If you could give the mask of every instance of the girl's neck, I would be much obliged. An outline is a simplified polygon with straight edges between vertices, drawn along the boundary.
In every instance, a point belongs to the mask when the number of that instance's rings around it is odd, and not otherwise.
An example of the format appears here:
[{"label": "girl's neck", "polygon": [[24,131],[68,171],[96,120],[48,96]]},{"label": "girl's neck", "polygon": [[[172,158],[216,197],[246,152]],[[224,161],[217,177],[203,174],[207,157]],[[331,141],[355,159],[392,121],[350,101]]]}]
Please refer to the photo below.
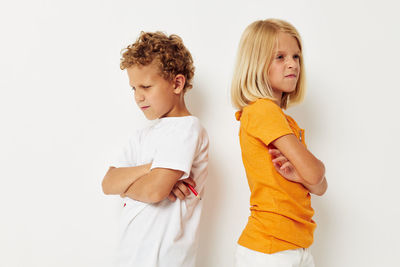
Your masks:
[{"label": "girl's neck", "polygon": [[281,107],[282,96],[282,92],[279,92],[273,91],[273,97],[275,98],[274,102],[280,107]]}]

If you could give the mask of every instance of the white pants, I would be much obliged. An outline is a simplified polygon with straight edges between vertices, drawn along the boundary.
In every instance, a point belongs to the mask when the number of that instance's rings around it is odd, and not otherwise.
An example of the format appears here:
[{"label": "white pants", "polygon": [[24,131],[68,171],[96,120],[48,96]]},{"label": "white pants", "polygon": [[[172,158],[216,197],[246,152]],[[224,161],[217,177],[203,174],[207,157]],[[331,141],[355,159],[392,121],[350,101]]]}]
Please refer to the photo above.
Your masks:
[{"label": "white pants", "polygon": [[263,253],[252,250],[239,245],[237,245],[235,257],[235,267],[315,267],[312,255],[308,249],[304,249],[288,250],[270,254]]}]

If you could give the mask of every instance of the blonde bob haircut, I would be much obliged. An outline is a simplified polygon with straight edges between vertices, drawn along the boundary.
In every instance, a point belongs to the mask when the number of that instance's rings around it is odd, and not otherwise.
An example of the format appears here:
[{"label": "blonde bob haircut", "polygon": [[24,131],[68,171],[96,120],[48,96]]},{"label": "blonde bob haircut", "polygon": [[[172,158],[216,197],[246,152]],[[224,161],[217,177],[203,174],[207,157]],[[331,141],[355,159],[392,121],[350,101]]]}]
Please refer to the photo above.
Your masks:
[{"label": "blonde bob haircut", "polygon": [[249,25],[245,30],[241,38],[236,61],[231,87],[231,99],[234,107],[240,110],[260,98],[265,98],[275,100],[268,78],[268,74],[270,65],[274,56],[274,50],[277,44],[277,37],[280,32],[288,33],[296,39],[300,50],[300,73],[295,90],[291,93],[283,93],[281,104],[281,108],[285,109],[289,106],[302,101],[305,93],[305,71],[303,62],[301,38],[297,30],[289,23],[282,20],[274,19],[256,21]]}]

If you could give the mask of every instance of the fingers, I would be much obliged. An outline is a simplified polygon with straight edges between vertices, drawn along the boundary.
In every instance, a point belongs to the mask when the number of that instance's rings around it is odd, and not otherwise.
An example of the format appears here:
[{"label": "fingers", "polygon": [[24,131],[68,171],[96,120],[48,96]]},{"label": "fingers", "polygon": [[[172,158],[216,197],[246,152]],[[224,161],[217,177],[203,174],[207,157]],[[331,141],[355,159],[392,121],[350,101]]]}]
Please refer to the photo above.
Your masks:
[{"label": "fingers", "polygon": [[280,166],[281,167],[278,163],[273,163],[274,166],[276,171],[279,172],[281,172]]},{"label": "fingers", "polygon": [[288,159],[287,158],[283,156],[279,156],[279,157],[272,159],[272,161],[274,164],[278,164],[278,166],[282,166],[284,163],[288,162]]},{"label": "fingers", "polygon": [[280,168],[283,169],[290,167],[291,169],[292,165],[289,161],[286,161],[286,162],[282,164]]},{"label": "fingers", "polygon": [[176,185],[176,189],[177,188],[186,196],[190,195],[190,192],[188,188],[183,181],[181,182],[180,182]]},{"label": "fingers", "polygon": [[190,195],[190,192],[186,185],[181,181],[179,181],[175,186],[172,192],[175,196],[181,200],[183,200],[188,196]]},{"label": "fingers", "polygon": [[282,157],[286,157],[279,151],[281,150],[275,149],[269,149],[268,151],[272,159]]},{"label": "fingers", "polygon": [[[196,187],[196,184],[194,180],[190,177],[187,178],[182,180],[181,181],[188,184],[189,184],[193,187]],[[180,182],[179,180],[178,182]]]},{"label": "fingers", "polygon": [[273,164],[276,170],[281,173],[289,173],[292,169],[293,166],[292,166],[291,162],[286,160],[286,162],[282,162],[284,163],[277,161],[273,162]]},{"label": "fingers", "polygon": [[177,198],[181,200],[183,200],[188,196],[192,193],[191,192],[187,186],[188,184],[194,187],[196,186],[196,184],[194,180],[191,177],[184,179],[177,182],[168,197],[168,199],[171,201],[175,201],[176,199]]},{"label": "fingers", "polygon": [[171,192],[168,196],[167,198],[172,202],[174,202],[176,199],[175,195]]},{"label": "fingers", "polygon": [[268,150],[271,156],[276,157],[280,156],[281,154],[281,152],[277,149],[271,148]]},{"label": "fingers", "polygon": [[285,163],[281,165],[280,170],[284,171],[285,172],[289,172],[291,170],[292,166],[292,164],[288,161],[286,162]]}]

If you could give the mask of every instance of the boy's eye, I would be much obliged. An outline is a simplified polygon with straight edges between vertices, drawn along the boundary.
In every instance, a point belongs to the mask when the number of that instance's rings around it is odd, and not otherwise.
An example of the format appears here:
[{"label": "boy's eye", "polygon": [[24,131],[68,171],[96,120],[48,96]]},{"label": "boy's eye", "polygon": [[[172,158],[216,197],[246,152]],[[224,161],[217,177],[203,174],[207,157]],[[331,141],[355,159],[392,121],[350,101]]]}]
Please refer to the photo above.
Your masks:
[{"label": "boy's eye", "polygon": [[134,91],[137,89],[134,87],[130,88]]},{"label": "boy's eye", "polygon": [[142,86],[143,89],[147,89],[151,87],[150,85],[148,86]]}]

